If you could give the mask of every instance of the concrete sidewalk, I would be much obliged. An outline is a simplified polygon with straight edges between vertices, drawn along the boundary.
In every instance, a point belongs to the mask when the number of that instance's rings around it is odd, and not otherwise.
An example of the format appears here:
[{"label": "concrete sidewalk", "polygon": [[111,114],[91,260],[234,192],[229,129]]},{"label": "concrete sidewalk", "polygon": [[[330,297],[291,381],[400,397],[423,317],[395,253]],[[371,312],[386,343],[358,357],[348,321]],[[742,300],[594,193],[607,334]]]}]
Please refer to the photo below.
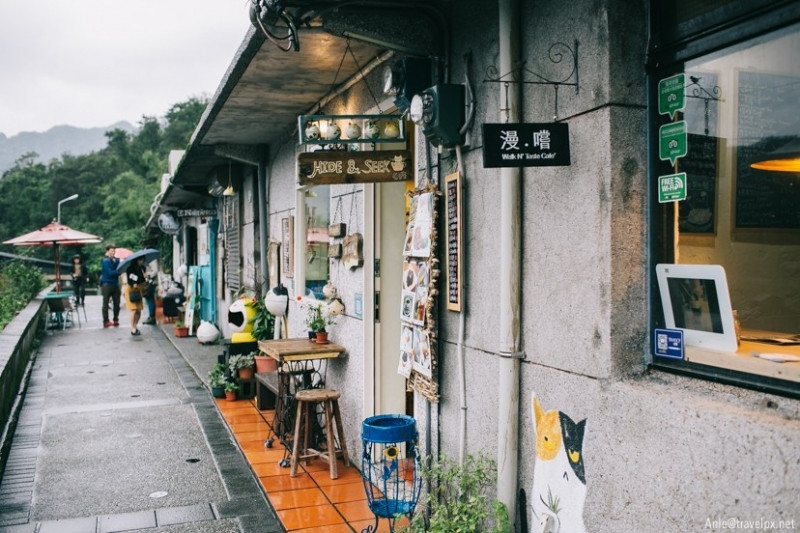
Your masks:
[{"label": "concrete sidewalk", "polygon": [[119,328],[102,328],[99,295],[86,298],[87,320],[79,327],[47,333],[37,354],[0,489],[0,533],[106,533],[135,530],[149,532],[267,533],[285,531],[223,421],[203,381],[222,350],[222,345],[203,346],[194,338],[174,338],[171,326],[139,326],[142,336],[130,336],[128,311],[122,310]]}]

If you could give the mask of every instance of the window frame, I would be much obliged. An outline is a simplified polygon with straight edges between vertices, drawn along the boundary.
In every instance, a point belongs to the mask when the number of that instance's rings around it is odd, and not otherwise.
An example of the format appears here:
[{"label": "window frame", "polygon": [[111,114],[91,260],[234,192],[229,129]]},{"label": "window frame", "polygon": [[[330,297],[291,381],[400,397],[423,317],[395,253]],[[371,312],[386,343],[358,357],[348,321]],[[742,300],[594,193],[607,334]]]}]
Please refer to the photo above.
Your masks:
[{"label": "window frame", "polygon": [[661,120],[658,113],[658,80],[683,71],[685,63],[694,59],[800,22],[800,1],[775,1],[767,3],[749,0],[724,4],[698,17],[669,28],[658,26],[666,19],[658,16],[661,12],[658,0],[651,0],[651,38],[646,69],[648,97],[648,217],[649,253],[648,262],[650,330],[647,342],[647,363],[650,368],[800,399],[800,383],[721,367],[711,366],[683,360],[655,357],[653,330],[665,327],[662,306],[655,271],[656,263],[673,263],[675,235],[673,219],[677,203],[662,204],[658,202],[657,180],[663,163],[659,160],[658,131]]}]

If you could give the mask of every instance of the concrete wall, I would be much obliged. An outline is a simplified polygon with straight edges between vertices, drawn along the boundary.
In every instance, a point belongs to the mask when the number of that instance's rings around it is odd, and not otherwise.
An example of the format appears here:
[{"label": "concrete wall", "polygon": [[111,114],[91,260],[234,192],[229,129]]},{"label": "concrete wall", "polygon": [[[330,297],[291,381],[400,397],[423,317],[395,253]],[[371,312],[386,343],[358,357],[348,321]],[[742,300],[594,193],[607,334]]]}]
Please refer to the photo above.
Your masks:
[{"label": "concrete wall", "polygon": [[44,294],[53,288],[49,287],[28,304],[0,333],[0,477],[4,469],[18,413],[14,411],[21,406],[17,405],[28,384],[23,383],[39,336],[42,332],[42,325],[47,315],[47,308],[43,299]]},{"label": "concrete wall", "polygon": [[[798,401],[654,371],[646,372],[648,325],[646,287],[648,272],[646,239],[647,122],[644,63],[647,43],[645,3],[609,1],[522,2],[522,57],[528,68],[541,72],[550,68],[544,58],[552,43],[579,40],[580,91],[564,87],[559,90],[558,117],[569,123],[572,164],[568,167],[526,169],[523,174],[522,348],[526,355],[521,368],[519,483],[532,502],[536,454],[531,395],[535,392],[545,410],[558,409],[575,421],[587,420],[582,452],[586,478],[584,516],[587,531],[702,531],[708,519],[797,519],[800,460],[800,405]],[[497,357],[498,295],[496,240],[500,230],[492,214],[500,210],[497,170],[483,169],[480,149],[465,151],[466,287],[467,450],[496,456],[498,405]],[[476,80],[497,60],[496,6],[486,9],[486,2],[462,2],[454,12],[453,82],[462,79],[459,57],[472,52]],[[442,451],[455,458],[459,439],[458,417],[457,316],[443,311],[438,436]],[[524,86],[522,122],[549,121],[556,112],[552,87]],[[475,87],[479,107],[476,122],[498,122],[498,85],[478,82]],[[471,16],[482,5],[481,17]],[[528,524],[535,521],[528,507]]]},{"label": "concrete wall", "polygon": [[[531,501],[537,452],[531,398],[535,392],[544,411],[558,410],[575,422],[586,421],[581,458],[586,482],[582,494],[566,492],[563,503],[591,532],[703,530],[709,519],[798,519],[800,475],[800,401],[646,369],[648,337],[647,285],[650,274],[647,258],[647,126],[645,59],[647,44],[647,3],[611,0],[521,2],[521,56],[527,68],[556,79],[564,69],[547,61],[547,52],[556,41],[573,46],[578,39],[579,89],[561,86],[556,107],[553,87],[529,84],[522,87],[522,122],[548,122],[556,115],[570,125],[571,166],[523,170],[523,195],[521,348],[525,353],[520,380],[519,483]],[[498,63],[497,3],[463,0],[448,12],[452,30],[451,82],[463,83],[470,54],[470,76],[478,106],[470,146],[464,149],[464,277],[466,325],[467,451],[496,457],[498,436],[498,315],[498,169],[483,169],[480,124],[499,121],[500,84],[483,82],[488,68]],[[430,409],[422,395],[415,396],[416,415],[423,440],[429,427],[433,440],[422,445],[456,458],[459,440],[458,315],[441,309],[439,373],[441,401]],[[334,329],[334,338],[348,348],[348,357],[329,364],[328,384],[343,391],[342,404],[351,455],[359,448],[365,362],[361,322],[346,317]],[[280,240],[280,218],[295,214],[295,139],[270,151],[270,239]],[[369,108],[372,101],[361,82],[346,95],[348,104]],[[455,165],[452,154],[443,154],[433,174],[446,175]],[[348,293],[362,289],[359,274],[349,274],[342,287]],[[289,330],[298,335],[301,321],[295,310]],[[529,506],[523,511],[530,527],[535,521]],[[417,159],[424,161],[423,144],[417,143]],[[564,531],[580,531],[581,527],[564,525]]]}]

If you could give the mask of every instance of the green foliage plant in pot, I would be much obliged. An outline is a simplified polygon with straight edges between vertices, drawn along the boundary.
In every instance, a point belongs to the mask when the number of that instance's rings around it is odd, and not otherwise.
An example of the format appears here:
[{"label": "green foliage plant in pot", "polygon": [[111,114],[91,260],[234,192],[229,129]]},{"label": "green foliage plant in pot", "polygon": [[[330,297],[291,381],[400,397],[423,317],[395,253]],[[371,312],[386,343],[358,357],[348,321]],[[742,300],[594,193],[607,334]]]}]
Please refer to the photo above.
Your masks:
[{"label": "green foliage plant in pot", "polygon": [[249,353],[247,354],[242,354],[234,355],[229,358],[229,367],[232,375],[236,375],[240,379],[246,380],[253,378],[255,360],[254,359],[254,353]]},{"label": "green foliage plant in pot", "polygon": [[226,382],[224,387],[225,395],[226,400],[231,401],[235,401],[237,398],[238,385],[234,382]]},{"label": "green foliage plant in pot", "polygon": [[174,333],[176,337],[188,337],[188,328],[182,320],[178,319],[174,324]]},{"label": "green foliage plant in pot", "polygon": [[275,318],[265,307],[263,299],[257,299],[250,305],[255,311],[255,316],[253,320],[253,328],[251,332],[252,336],[257,340],[269,340],[274,338],[274,330]]},{"label": "green foliage plant in pot", "polygon": [[309,330],[309,338],[319,343],[328,343],[327,326],[335,324],[334,318],[328,313],[323,308],[324,303],[311,300],[304,302],[302,298],[299,299],[301,307],[305,307],[307,311],[307,315],[305,320],[305,324]]},{"label": "green foliage plant in pot", "polygon": [[496,479],[496,470],[494,461],[484,456],[475,456],[469,455],[461,465],[442,456],[438,461],[430,462],[430,466],[423,466],[422,476],[431,488],[407,528],[400,530],[409,533],[449,533],[457,531],[463,533],[510,533],[512,530],[506,507],[498,500],[489,496],[489,492],[493,489]]},{"label": "green foliage plant in pot", "polygon": [[226,381],[225,371],[226,371],[225,365],[221,363],[216,363],[213,369],[208,373],[209,383],[212,393],[215,398],[220,398],[225,397],[225,392],[224,388]]}]

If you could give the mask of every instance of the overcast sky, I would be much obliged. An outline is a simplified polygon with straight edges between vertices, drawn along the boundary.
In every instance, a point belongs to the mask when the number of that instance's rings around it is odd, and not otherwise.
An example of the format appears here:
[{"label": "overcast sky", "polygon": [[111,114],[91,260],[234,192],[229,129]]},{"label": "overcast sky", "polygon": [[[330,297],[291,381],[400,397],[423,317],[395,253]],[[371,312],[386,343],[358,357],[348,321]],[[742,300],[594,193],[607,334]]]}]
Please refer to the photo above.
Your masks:
[{"label": "overcast sky", "polygon": [[212,97],[249,28],[248,0],[0,0],[0,132],[11,136],[23,131],[45,131],[54,126],[104,127],[124,119],[136,126],[144,115],[162,117],[171,106],[196,95]]}]

